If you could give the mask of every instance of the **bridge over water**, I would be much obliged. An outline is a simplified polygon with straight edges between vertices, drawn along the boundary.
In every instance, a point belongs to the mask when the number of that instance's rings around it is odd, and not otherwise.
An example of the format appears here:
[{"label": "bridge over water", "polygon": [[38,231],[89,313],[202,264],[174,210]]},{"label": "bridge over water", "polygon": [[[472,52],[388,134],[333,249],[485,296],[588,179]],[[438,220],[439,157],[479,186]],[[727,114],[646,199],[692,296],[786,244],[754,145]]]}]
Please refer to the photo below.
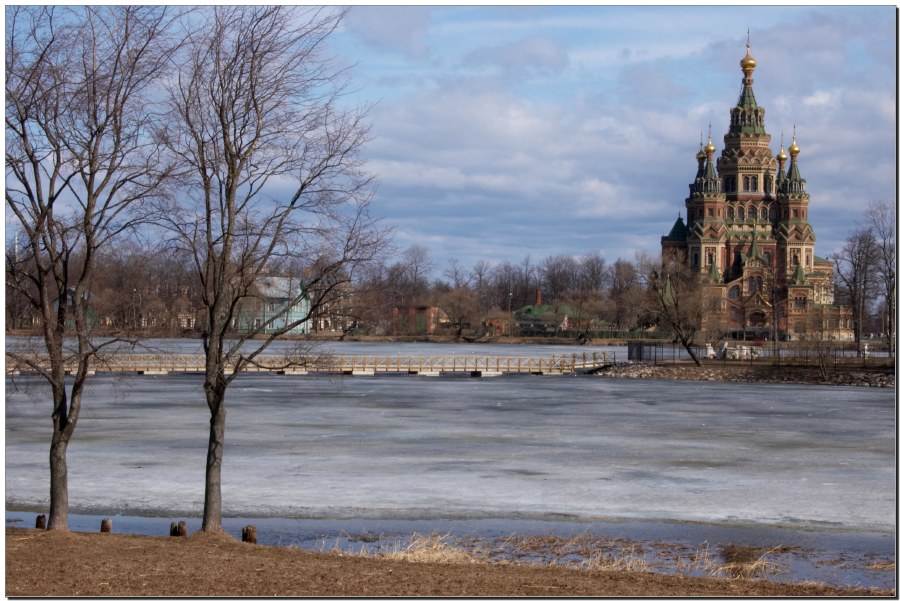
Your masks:
[{"label": "bridge over water", "polygon": [[[344,355],[325,354],[317,355],[286,355],[262,354],[243,364],[243,372],[270,372],[293,375],[320,374],[367,375],[386,374],[399,374],[433,376],[456,374],[468,374],[475,377],[486,377],[513,374],[555,375],[596,372],[615,363],[615,352],[594,352],[590,353],[574,353],[540,357],[518,356],[471,356],[449,355],[430,356]],[[170,373],[202,373],[205,368],[205,356],[201,354],[145,354],[117,353],[97,355],[91,362],[91,371],[97,373],[132,373],[148,375],[162,375]],[[6,374],[36,373],[49,366],[47,356],[38,354],[6,354]],[[235,363],[226,366],[226,371],[234,371]]]}]

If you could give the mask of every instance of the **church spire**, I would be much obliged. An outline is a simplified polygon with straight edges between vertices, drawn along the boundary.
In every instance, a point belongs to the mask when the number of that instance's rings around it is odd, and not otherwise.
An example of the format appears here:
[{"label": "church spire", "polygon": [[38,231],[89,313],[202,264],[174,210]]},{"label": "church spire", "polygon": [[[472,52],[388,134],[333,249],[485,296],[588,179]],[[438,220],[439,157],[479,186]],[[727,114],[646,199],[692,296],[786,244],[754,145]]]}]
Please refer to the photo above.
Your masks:
[{"label": "church spire", "polygon": [[736,106],[731,111],[731,121],[729,133],[734,134],[749,133],[765,135],[764,122],[764,109],[758,105],[753,92],[753,76],[757,63],[750,53],[750,37],[748,29],[745,57],[739,62],[744,76],[742,82],[742,90]]},{"label": "church spire", "polygon": [[779,183],[779,193],[783,195],[794,196],[800,198],[808,198],[808,194],[805,191],[805,186],[806,180],[801,177],[799,169],[798,156],[800,152],[800,148],[796,140],[796,125],[795,128],[791,146],[787,149],[790,156],[790,164],[787,172]]},{"label": "church spire", "polygon": [[785,168],[785,164],[788,155],[785,153],[783,143],[783,132],[781,136],[781,140],[780,151],[776,157],[778,164],[778,171],[776,180],[779,185],[782,182],[786,176]]},{"label": "church spire", "polygon": [[712,158],[716,149],[712,142],[711,135],[711,124],[710,122],[707,143],[703,150],[706,156],[706,167],[704,177],[709,180],[717,180],[718,176],[715,170]]},{"label": "church spire", "polygon": [[707,144],[703,147],[701,141],[701,148],[696,156],[698,163],[698,171],[694,181],[689,187],[692,198],[708,198],[712,195],[716,196],[721,194],[721,181],[716,171],[713,156],[716,150],[711,138],[711,125],[710,123]]},{"label": "church spire", "polygon": [[796,140],[796,127],[795,125],[792,143],[788,150],[791,160],[787,175],[787,180],[794,182],[801,182],[803,181],[800,175],[798,162],[797,158],[800,152],[800,149]]}]

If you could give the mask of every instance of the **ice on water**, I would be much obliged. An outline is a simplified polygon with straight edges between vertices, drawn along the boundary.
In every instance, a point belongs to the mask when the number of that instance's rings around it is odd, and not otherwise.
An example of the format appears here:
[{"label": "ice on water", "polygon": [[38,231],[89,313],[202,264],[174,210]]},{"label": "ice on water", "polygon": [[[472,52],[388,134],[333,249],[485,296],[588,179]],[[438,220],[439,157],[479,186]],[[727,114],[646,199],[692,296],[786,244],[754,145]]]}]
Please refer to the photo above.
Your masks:
[{"label": "ice on water", "polygon": [[[895,527],[894,400],[893,390],[846,387],[616,380],[593,377],[507,377],[499,378],[339,377],[246,374],[229,389],[223,484],[224,509],[227,515],[287,517],[462,518],[575,516],[587,519],[615,518],[760,524],[891,533]],[[69,453],[69,482],[72,511],[149,515],[189,515],[201,512],[208,418],[199,375],[113,377],[100,375],[92,380]],[[35,378],[7,380],[6,431],[6,504],[42,507],[48,500],[47,456],[50,422],[46,396]]]}]

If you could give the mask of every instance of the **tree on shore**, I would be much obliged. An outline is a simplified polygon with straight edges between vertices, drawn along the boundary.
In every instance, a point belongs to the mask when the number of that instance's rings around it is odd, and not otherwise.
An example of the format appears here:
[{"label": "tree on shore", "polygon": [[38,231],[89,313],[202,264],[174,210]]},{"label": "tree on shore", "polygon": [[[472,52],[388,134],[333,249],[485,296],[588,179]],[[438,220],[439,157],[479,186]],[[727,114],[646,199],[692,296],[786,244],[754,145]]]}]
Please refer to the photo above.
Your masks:
[{"label": "tree on shore", "polygon": [[167,67],[171,47],[166,34],[173,17],[169,9],[122,6],[67,8],[25,6],[6,8],[6,215],[23,239],[6,257],[7,287],[27,299],[39,319],[46,363],[7,350],[7,357],[26,363],[49,383],[52,402],[52,434],[49,459],[50,489],[49,530],[68,530],[68,478],[67,449],[79,419],[84,389],[100,346],[92,338],[91,304],[95,274],[104,247],[141,221],[140,208],[160,191],[169,169],[154,138],[151,88]]},{"label": "tree on shore", "polygon": [[874,284],[878,258],[878,251],[875,239],[870,229],[863,227],[852,232],[840,251],[834,255],[835,267],[838,289],[851,309],[854,337],[856,343],[858,356],[862,356],[863,332]]},{"label": "tree on shore", "polygon": [[895,321],[896,301],[896,267],[897,263],[896,248],[896,204],[882,201],[877,201],[868,206],[865,216],[865,221],[873,236],[876,249],[876,265],[875,269],[884,301],[883,333],[887,339],[887,344],[889,355],[893,356],[896,343],[895,335],[896,327]]},{"label": "tree on shore", "polygon": [[699,276],[679,260],[668,260],[664,257],[642,267],[647,275],[647,301],[645,305],[646,313],[659,321],[662,326],[670,331],[675,339],[687,352],[696,365],[701,365],[701,361],[693,347],[695,337],[701,328],[705,302],[703,288],[699,280]]},{"label": "tree on shore", "polygon": [[[345,74],[333,68],[325,54],[324,43],[341,22],[344,12],[331,8],[288,8],[276,6],[213,6],[201,12],[202,20],[191,33],[169,90],[172,118],[166,142],[186,168],[178,180],[178,193],[160,218],[176,251],[190,255],[203,309],[199,324],[206,358],[203,389],[210,414],[202,530],[221,531],[222,509],[221,479],[226,419],[226,393],[230,383],[280,335],[308,320],[323,303],[335,302],[358,267],[377,254],[384,238],[368,214],[372,180],[364,171],[360,151],[368,136],[364,110],[344,110],[340,104]],[[262,320],[242,320],[243,327],[237,328],[243,305],[255,297],[264,280],[272,276],[295,278],[303,283],[291,287],[284,301]],[[307,315],[291,314],[292,308],[304,299],[311,304]],[[256,336],[263,336],[257,345],[244,344]]]}]

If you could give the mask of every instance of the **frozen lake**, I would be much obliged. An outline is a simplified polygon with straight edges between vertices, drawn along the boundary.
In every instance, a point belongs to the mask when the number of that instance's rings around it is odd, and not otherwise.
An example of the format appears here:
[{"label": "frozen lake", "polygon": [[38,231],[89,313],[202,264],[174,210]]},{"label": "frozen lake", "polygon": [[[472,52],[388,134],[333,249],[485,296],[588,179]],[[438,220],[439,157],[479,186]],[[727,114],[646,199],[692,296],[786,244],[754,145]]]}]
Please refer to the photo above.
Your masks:
[{"label": "frozen lake", "polygon": [[[893,546],[896,510],[894,390],[870,388],[675,382],[577,377],[510,376],[491,379],[464,378],[283,376],[246,374],[230,388],[223,479],[224,513],[235,518],[332,522],[350,520],[422,522],[518,520],[575,524],[608,523],[696,524],[706,527],[824,533],[828,536],[864,536]],[[208,418],[199,375],[114,377],[94,377],[69,454],[70,511],[85,514],[188,517],[201,514]],[[48,495],[47,459],[50,419],[42,384],[34,377],[6,380],[6,500],[8,509],[46,511]]]}]

